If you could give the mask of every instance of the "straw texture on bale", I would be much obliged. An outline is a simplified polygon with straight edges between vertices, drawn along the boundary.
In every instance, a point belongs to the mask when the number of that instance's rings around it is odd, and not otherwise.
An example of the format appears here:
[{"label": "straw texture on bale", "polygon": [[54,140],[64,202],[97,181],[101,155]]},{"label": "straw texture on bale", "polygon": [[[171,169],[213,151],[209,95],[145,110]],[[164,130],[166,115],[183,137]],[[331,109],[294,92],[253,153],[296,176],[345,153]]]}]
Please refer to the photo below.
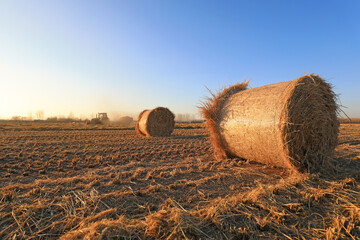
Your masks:
[{"label": "straw texture on bale", "polygon": [[139,135],[144,136],[170,136],[173,131],[175,123],[174,119],[175,115],[167,108],[162,107],[158,107],[151,110],[145,110],[140,113],[137,120],[136,126],[136,130]]},{"label": "straw texture on bale", "polygon": [[333,156],[336,145],[339,126],[337,115],[337,105],[335,100],[336,96],[328,83],[317,75],[310,74],[294,80],[251,89],[247,89],[248,82],[237,84],[215,94],[202,105],[201,110],[206,121],[206,126],[210,133],[210,137],[213,144],[216,156],[220,158],[226,158],[234,156],[266,164],[298,171],[316,171],[325,166]]}]

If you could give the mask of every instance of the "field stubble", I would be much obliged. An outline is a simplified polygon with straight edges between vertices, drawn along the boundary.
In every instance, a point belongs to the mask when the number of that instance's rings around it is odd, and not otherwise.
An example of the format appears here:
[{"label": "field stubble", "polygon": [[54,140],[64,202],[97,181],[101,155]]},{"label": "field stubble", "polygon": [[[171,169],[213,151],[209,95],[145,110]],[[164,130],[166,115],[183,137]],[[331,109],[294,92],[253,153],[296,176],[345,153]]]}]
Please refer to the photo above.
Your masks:
[{"label": "field stubble", "polygon": [[45,126],[41,123],[34,123],[29,126],[8,125],[0,130],[0,239],[22,239],[26,238],[47,239],[209,239],[259,239],[263,238],[302,239],[321,238],[326,239],[351,238],[360,239],[360,124],[342,124],[333,170],[314,175],[289,175],[286,171],[238,159],[216,160],[206,131],[201,124],[178,124],[172,136],[144,138],[137,136],[132,128],[107,127],[95,128],[70,125]]}]

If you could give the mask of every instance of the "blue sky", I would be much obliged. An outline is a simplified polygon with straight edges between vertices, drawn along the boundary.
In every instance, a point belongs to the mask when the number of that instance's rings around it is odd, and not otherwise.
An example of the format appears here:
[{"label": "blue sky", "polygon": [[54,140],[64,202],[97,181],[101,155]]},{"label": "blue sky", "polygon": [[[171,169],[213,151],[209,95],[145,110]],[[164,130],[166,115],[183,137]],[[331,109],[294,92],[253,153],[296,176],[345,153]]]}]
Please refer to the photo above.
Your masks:
[{"label": "blue sky", "polygon": [[0,81],[1,85],[0,108],[0,117],[7,118],[16,115],[26,116],[42,109],[46,116],[68,115],[71,111],[75,116],[89,117],[93,113],[106,111],[111,114],[136,116],[143,109],[166,106],[176,113],[198,113],[197,106],[208,93],[204,86],[213,90],[249,78],[251,87],[296,79],[305,73],[318,73],[333,85],[345,112],[352,117],[360,117],[360,1],[339,1],[201,1],[149,0],[100,1],[70,0],[36,1],[0,0]]}]

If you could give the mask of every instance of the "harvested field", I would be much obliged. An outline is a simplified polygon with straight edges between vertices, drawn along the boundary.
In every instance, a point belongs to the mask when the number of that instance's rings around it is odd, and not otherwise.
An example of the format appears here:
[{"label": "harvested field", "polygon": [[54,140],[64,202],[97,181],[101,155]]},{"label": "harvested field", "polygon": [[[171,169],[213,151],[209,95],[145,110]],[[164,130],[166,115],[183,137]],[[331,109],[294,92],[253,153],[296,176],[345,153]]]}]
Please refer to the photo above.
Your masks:
[{"label": "harvested field", "polygon": [[55,125],[39,123],[0,123],[0,239],[179,239],[360,239],[360,124],[344,124],[340,125],[339,144],[336,149],[332,170],[314,175],[302,174],[289,176],[285,170],[239,159],[215,160],[207,131],[202,124],[177,124],[171,136],[143,138],[137,135],[135,129],[108,126],[88,127],[79,123],[74,124]]}]

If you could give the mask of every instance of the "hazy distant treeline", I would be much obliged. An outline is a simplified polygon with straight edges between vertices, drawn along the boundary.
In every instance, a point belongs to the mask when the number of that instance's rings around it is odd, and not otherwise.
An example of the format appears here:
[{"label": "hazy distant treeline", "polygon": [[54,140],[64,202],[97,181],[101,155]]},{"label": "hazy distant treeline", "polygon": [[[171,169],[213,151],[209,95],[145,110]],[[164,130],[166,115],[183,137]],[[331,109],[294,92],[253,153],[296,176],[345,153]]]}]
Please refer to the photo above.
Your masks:
[{"label": "hazy distant treeline", "polygon": [[175,121],[178,122],[187,122],[198,121],[202,121],[202,117],[198,114],[176,114]]}]

